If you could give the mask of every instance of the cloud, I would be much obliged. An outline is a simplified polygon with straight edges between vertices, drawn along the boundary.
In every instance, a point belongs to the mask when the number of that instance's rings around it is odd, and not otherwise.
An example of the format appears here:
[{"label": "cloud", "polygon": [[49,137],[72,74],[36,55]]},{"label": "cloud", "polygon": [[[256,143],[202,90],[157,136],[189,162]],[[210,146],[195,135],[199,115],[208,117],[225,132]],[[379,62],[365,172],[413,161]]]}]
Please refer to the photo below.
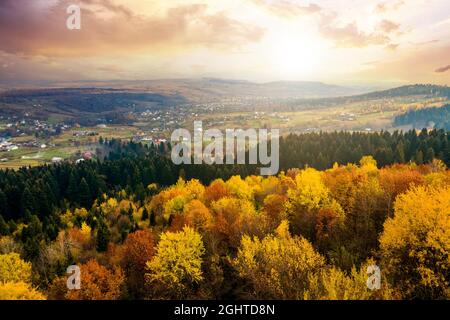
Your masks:
[{"label": "cloud", "polygon": [[367,33],[360,30],[355,22],[351,22],[342,26],[337,26],[332,23],[323,23],[319,24],[319,32],[326,38],[330,39],[339,47],[365,47],[369,45],[377,45],[389,43],[390,39],[386,35],[373,33]]},{"label": "cloud", "polygon": [[393,43],[391,43],[387,45],[386,48],[387,49],[394,51],[398,48],[399,44]]},{"label": "cloud", "polygon": [[450,45],[440,45],[436,46],[410,48],[407,50],[400,50],[390,59],[384,59],[373,65],[368,69],[360,72],[360,77],[367,80],[373,80],[377,81],[381,79],[388,81],[416,83],[423,83],[450,84],[450,72],[445,72],[444,69],[450,70],[450,66],[439,68],[440,72],[430,72],[430,70],[434,70],[436,65],[440,65],[444,66],[448,64],[448,53],[450,49]]},{"label": "cloud", "polygon": [[371,31],[364,31],[360,29],[355,21],[349,23],[339,24],[337,14],[333,12],[334,13],[322,14],[318,27],[320,33],[326,38],[331,40],[339,47],[349,48],[354,47],[359,48],[366,47],[370,45],[387,45],[387,48],[394,49],[398,46],[390,43],[392,34],[400,29],[400,25],[392,21],[384,19],[379,22]]},{"label": "cloud", "polygon": [[311,14],[316,13],[323,9],[318,5],[313,3],[303,5],[298,3],[298,1],[288,0],[251,0],[252,2],[261,7],[276,15],[283,17],[294,17],[298,16]]},{"label": "cloud", "polygon": [[386,13],[390,11],[394,11],[397,10],[405,4],[406,3],[402,0],[399,0],[397,1],[384,2],[378,3],[375,7],[375,12],[381,14]]},{"label": "cloud", "polygon": [[386,33],[390,33],[399,29],[400,28],[400,24],[398,24],[392,21],[384,19],[378,25],[378,29],[382,32]]},{"label": "cloud", "polygon": [[48,2],[44,0],[35,0],[32,4],[27,0],[1,0],[0,5],[0,49],[9,53],[19,53],[27,55],[62,56],[72,56],[76,57],[87,55],[140,52],[163,50],[183,50],[199,46],[224,50],[232,49],[261,39],[265,32],[264,28],[234,20],[221,11],[211,12],[206,4],[192,4],[169,8],[160,15],[145,16],[132,11],[126,7],[109,0],[78,0],[81,7],[81,30],[67,30],[66,25],[66,8],[71,2],[67,0]]},{"label": "cloud", "polygon": [[426,46],[438,43],[441,41],[437,39],[433,39],[433,40],[418,42],[409,42],[411,45],[416,46]]},{"label": "cloud", "polygon": [[448,65],[444,67],[441,67],[435,70],[436,73],[443,73],[449,70],[450,70],[450,65]]}]

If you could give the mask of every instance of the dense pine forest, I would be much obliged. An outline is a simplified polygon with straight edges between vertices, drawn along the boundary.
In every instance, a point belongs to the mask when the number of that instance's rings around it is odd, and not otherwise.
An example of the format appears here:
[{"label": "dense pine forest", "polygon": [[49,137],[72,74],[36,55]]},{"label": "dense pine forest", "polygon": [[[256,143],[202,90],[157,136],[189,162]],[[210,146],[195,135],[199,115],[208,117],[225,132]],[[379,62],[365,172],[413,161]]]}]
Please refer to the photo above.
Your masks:
[{"label": "dense pine forest", "polygon": [[[170,159],[170,144],[152,145],[101,139],[101,145],[110,152],[103,160],[0,171],[0,298],[59,299],[267,299],[449,299],[450,218],[448,212],[450,205],[450,147],[448,134],[443,130],[369,133],[326,132],[285,136],[280,141],[280,175],[265,178],[256,175],[259,171],[256,165],[174,165]],[[68,290],[66,286],[66,268],[74,263],[81,267],[82,281],[81,290]],[[379,265],[383,276],[380,290],[369,290],[366,285],[367,265]]]},{"label": "dense pine forest", "polygon": [[427,108],[417,109],[410,110],[403,114],[396,116],[393,123],[397,126],[406,125],[411,125],[415,128],[421,128],[427,126],[431,124],[438,129],[450,130],[450,105],[446,105],[441,107],[431,107]]}]

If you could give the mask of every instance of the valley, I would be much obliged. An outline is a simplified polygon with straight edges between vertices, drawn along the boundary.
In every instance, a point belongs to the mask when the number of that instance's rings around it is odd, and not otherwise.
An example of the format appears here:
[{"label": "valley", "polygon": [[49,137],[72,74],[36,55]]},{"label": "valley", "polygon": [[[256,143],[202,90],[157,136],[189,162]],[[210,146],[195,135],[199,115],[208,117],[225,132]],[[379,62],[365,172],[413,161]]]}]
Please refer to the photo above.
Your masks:
[{"label": "valley", "polygon": [[[183,95],[182,86],[176,80],[171,88],[162,82],[151,81],[152,85],[144,89],[146,83],[135,83],[127,89],[124,84],[110,83],[114,88],[84,88],[11,90],[0,94],[0,167],[17,169],[23,166],[34,166],[63,160],[76,161],[82,158],[82,153],[89,152],[98,157],[103,157],[103,151],[98,149],[98,141],[100,137],[107,139],[115,138],[155,144],[169,139],[171,132],[177,128],[192,129],[193,121],[202,121],[205,129],[214,128],[221,130],[228,128],[279,128],[281,135],[327,131],[358,131],[362,132],[410,130],[412,125],[394,125],[394,117],[410,110],[444,106],[450,102],[450,89],[446,87],[424,85],[408,86],[382,91],[350,96],[332,97],[300,98],[294,94],[293,84],[268,84],[264,86],[234,81],[229,82],[216,80],[200,86],[197,82],[180,82],[197,94]],[[303,95],[322,92],[323,88],[332,88],[323,84],[301,84],[294,86]],[[272,89],[267,92],[272,97],[256,96],[261,86]],[[348,89],[336,87],[335,92],[352,92]],[[276,97],[280,92],[288,93],[292,96]],[[241,84],[250,92],[245,96]]]}]

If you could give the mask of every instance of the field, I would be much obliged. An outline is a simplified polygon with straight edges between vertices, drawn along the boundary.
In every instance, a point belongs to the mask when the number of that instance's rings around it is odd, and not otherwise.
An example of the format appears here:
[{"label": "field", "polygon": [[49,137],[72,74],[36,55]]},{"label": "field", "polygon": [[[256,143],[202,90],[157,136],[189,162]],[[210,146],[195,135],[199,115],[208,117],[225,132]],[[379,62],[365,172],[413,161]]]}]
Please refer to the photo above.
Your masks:
[{"label": "field", "polygon": [[208,126],[221,129],[230,128],[261,128],[265,127],[280,128],[282,133],[298,132],[346,130],[352,131],[407,130],[412,127],[394,127],[392,121],[394,116],[410,109],[419,108],[423,106],[441,106],[448,102],[447,98],[435,97],[431,98],[422,96],[404,98],[382,99],[326,106],[295,111],[261,111],[250,111],[226,112],[220,111],[202,114],[197,117],[188,117],[183,124],[188,129],[192,128],[194,120],[201,120]]},{"label": "field", "polygon": [[[51,162],[52,158],[56,157],[69,160],[75,160],[80,157],[81,153],[87,151],[95,152],[98,140],[100,136],[110,139],[114,138],[128,140],[136,133],[137,128],[128,126],[113,125],[105,128],[93,127],[83,127],[73,128],[57,136],[44,139],[39,139],[39,145],[46,144],[46,148],[20,146],[19,149],[0,153],[0,159],[9,159],[0,162],[0,169],[7,169],[5,168],[17,169],[24,166],[36,166]],[[35,140],[35,136],[25,135],[27,136],[13,137],[10,141],[18,144]],[[75,132],[84,132],[95,132],[99,135],[91,136],[74,136]]]}]

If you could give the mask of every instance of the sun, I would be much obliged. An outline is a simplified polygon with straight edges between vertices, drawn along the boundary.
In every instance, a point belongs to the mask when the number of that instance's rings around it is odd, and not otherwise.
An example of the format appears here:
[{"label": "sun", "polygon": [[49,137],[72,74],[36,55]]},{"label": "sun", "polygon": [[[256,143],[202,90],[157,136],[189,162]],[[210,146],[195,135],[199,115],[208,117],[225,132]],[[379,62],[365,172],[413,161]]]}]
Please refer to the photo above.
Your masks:
[{"label": "sun", "polygon": [[278,33],[277,31],[276,35],[269,36],[265,42],[265,56],[266,60],[273,72],[287,79],[296,79],[305,78],[317,71],[318,64],[320,55],[320,51],[317,47],[317,43],[304,34],[286,33]]}]

